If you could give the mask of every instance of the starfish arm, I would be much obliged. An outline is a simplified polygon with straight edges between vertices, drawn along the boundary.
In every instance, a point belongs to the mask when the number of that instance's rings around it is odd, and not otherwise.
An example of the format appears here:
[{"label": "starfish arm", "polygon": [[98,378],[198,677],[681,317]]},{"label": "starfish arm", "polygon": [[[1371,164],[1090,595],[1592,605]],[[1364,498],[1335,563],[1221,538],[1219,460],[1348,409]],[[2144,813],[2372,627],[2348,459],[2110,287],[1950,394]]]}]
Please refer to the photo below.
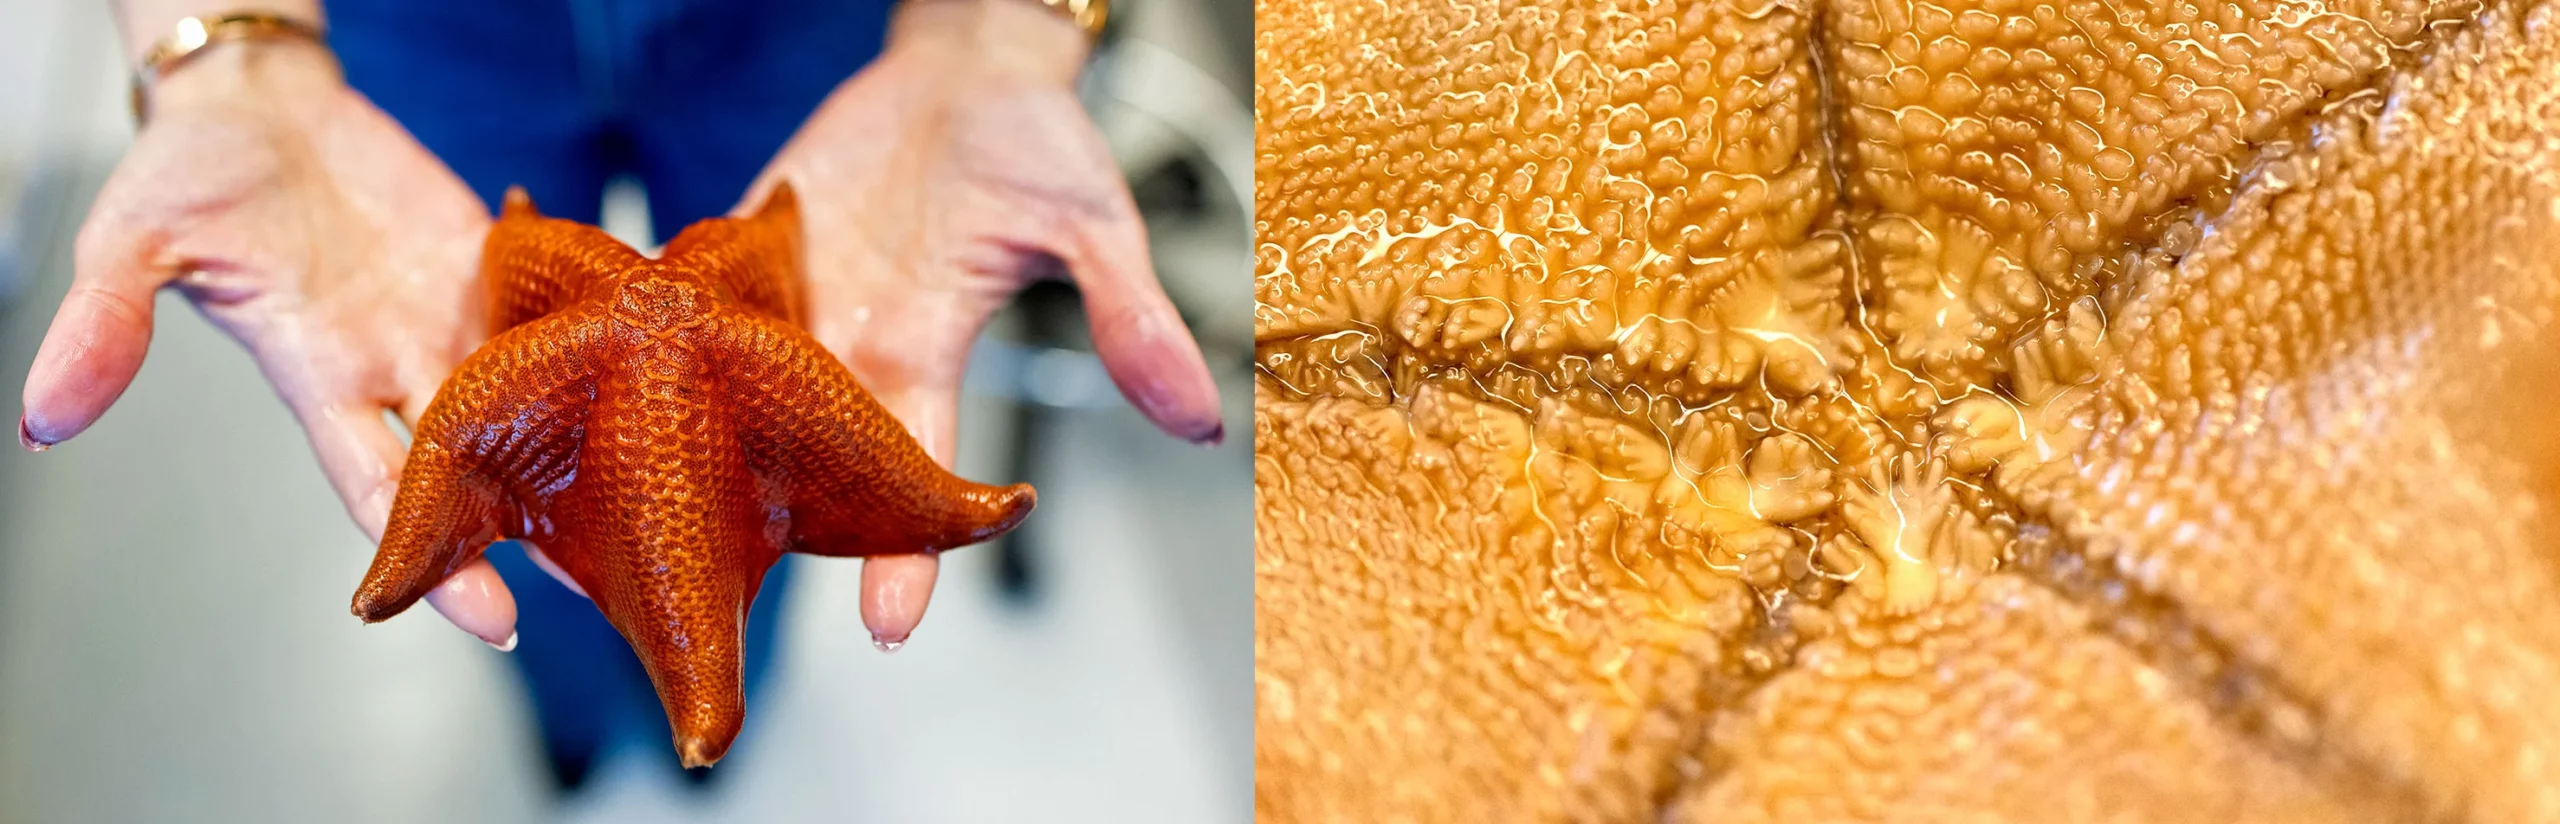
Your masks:
[{"label": "starfish arm", "polygon": [[469,470],[463,457],[436,446],[414,450],[404,469],[402,485],[384,540],[353,601],[352,612],[367,623],[382,622],[405,611],[460,566],[466,554],[474,556],[496,538],[503,496],[487,479]]},{"label": "starfish arm", "polygon": [[507,515],[564,486],[574,474],[592,390],[591,354],[604,334],[590,313],[572,312],[545,318],[504,333],[464,362],[423,414],[377,556],[354,597],[353,612],[370,623],[401,613],[508,530]]},{"label": "starfish arm", "polygon": [[646,262],[646,258],[597,227],[566,220],[542,218],[522,188],[511,188],[502,211],[502,219],[493,224],[483,248],[482,271],[491,293],[491,319],[499,330],[508,329],[558,311],[573,301],[587,284],[604,273],[623,271]]},{"label": "starfish arm", "polygon": [[[2394,765],[2408,785],[2457,798],[2480,820],[2550,820],[2560,811],[2547,768],[2517,769],[2515,755],[2560,742],[2560,721],[2544,695],[2560,678],[2560,650],[2550,642],[2560,611],[2547,492],[2522,478],[2551,477],[2550,400],[2560,386],[2550,322],[2560,302],[2560,160],[2545,138],[2560,90],[2513,79],[2560,58],[2560,36],[2492,17],[2466,42],[2430,58],[2374,112],[2346,109],[2320,123],[2322,137],[2299,153],[2268,156],[2183,253],[2152,265],[2090,324],[2102,334],[2072,334],[2070,317],[2054,318],[2035,343],[2050,371],[2037,382],[2063,388],[1997,423],[2009,442],[1998,483],[2095,567],[2124,570],[2124,589],[2180,607],[2207,636],[2225,640],[2238,670],[2264,673],[2298,702],[2309,738],[2345,758]],[[2435,738],[2445,718],[2469,719],[2466,734]],[[2442,628],[2457,622],[2467,642],[2446,642]],[[2041,440],[2064,444],[2050,455],[2024,445]]]},{"label": "starfish arm", "polygon": [[794,551],[833,556],[862,556],[944,550],[987,540],[1012,529],[1028,514],[1037,499],[1030,485],[991,486],[963,480],[932,460],[906,429],[859,384],[849,370],[797,327],[734,315],[718,326],[716,348],[729,370],[729,395],[751,460],[779,480],[789,508]]},{"label": "starfish arm", "polygon": [[[721,758],[739,733],[744,720],[743,659],[745,616],[778,552],[753,481],[737,454],[711,447],[720,437],[658,438],[649,445],[672,444],[679,448],[589,452],[582,467],[581,491],[561,497],[568,511],[553,511],[567,528],[544,543],[544,550],[573,577],[632,648],[659,697],[677,750],[686,767],[708,766]],[[698,419],[683,425],[698,435],[719,430],[719,424]],[[598,442],[619,437],[602,421],[596,424]]]},{"label": "starfish arm", "polygon": [[800,219],[795,194],[788,183],[778,184],[754,216],[743,218],[715,218],[691,224],[669,243],[661,257],[672,265],[700,272],[727,291],[735,300],[772,317],[798,324],[804,320]]},{"label": "starfish arm", "polygon": [[685,766],[706,766],[723,755],[743,724],[742,657],[745,615],[784,541],[772,503],[777,497],[756,474],[737,434],[736,414],[724,401],[723,364],[700,339],[712,318],[737,312],[703,306],[712,315],[697,319],[689,298],[684,312],[652,317],[642,310],[652,297],[688,293],[656,282],[626,285],[631,301],[608,322],[618,344],[598,368],[575,483],[549,501],[547,512],[557,533],[544,548],[632,646],[660,698]]}]

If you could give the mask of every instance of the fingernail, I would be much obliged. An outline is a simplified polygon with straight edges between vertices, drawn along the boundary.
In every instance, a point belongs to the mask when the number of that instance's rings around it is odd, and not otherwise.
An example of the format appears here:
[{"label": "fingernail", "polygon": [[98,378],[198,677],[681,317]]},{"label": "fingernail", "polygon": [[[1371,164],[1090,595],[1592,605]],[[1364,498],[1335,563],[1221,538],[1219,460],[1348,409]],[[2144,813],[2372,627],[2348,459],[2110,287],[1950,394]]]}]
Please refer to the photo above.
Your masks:
[{"label": "fingernail", "polygon": [[1224,435],[1223,421],[1216,424],[1204,435],[1193,438],[1193,442],[1198,445],[1211,448],[1215,448],[1223,445]]},{"label": "fingernail", "polygon": [[907,639],[903,637],[893,639],[881,633],[874,633],[872,637],[873,643],[876,649],[883,653],[895,653],[905,645]]},{"label": "fingernail", "polygon": [[519,639],[519,633],[512,630],[503,643],[488,642],[484,639],[484,643],[488,643],[494,649],[502,653],[511,652],[517,647]]},{"label": "fingernail", "polygon": [[23,414],[18,424],[18,436],[23,448],[30,452],[42,452],[48,450],[52,444],[37,440]]}]

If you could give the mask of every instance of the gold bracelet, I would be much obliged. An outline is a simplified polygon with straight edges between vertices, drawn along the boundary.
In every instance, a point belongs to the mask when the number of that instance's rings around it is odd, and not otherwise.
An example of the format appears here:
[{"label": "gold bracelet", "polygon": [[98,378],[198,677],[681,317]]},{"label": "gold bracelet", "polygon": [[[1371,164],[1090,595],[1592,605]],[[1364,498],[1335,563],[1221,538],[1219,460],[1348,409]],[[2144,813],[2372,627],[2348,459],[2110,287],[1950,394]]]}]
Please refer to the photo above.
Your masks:
[{"label": "gold bracelet", "polygon": [[326,49],[325,33],[316,25],[269,12],[243,11],[204,17],[186,17],[178,21],[173,34],[157,42],[144,55],[132,81],[130,102],[137,125],[146,120],[146,100],[149,90],[170,72],[214,45],[235,41],[257,39],[301,39]]},{"label": "gold bracelet", "polygon": [[1036,0],[1042,5],[1068,16],[1091,37],[1100,37],[1109,12],[1109,0]]}]

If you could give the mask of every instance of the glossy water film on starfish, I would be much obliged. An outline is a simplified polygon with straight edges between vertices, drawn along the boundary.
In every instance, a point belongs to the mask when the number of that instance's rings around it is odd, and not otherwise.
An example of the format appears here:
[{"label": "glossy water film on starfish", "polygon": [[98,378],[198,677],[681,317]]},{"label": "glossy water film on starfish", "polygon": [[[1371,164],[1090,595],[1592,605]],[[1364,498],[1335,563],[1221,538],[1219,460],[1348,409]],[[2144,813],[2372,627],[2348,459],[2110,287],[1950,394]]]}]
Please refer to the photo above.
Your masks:
[{"label": "glossy water film on starfish", "polygon": [[1031,487],[972,484],[938,465],[845,367],[802,330],[798,212],[786,185],[752,218],[708,220],[688,228],[651,260],[591,226],[541,217],[521,191],[513,192],[483,251],[498,335],[460,366],[421,417],[381,548],[354,599],[353,612],[370,623],[399,614],[500,537],[526,539],[573,579],[633,646],[661,696],[685,766],[708,766],[724,754],[743,723],[741,645],[746,613],[766,572],[785,551],[844,557],[937,551],[983,541],[1015,527],[1035,504]]},{"label": "glossy water film on starfish", "polygon": [[1566,0],[1557,3],[1308,1],[1257,4],[1257,808],[1265,822],[2560,821],[2560,398],[2560,5],[2538,0]]}]

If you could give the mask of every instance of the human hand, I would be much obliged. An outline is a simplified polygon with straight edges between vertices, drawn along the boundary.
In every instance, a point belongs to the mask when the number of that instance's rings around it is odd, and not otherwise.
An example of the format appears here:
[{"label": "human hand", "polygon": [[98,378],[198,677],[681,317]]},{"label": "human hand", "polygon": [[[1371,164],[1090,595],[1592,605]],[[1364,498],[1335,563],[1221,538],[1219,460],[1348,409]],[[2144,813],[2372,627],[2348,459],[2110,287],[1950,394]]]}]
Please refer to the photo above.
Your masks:
[{"label": "human hand", "polygon": [[[151,338],[155,292],[172,285],[214,324],[243,345],[304,428],[325,472],[349,512],[373,540],[381,536],[406,450],[385,419],[387,409],[413,422],[454,365],[487,334],[476,264],[489,217],[465,186],[397,124],[344,84],[327,52],[312,43],[266,40],[231,43],[206,51],[156,86],[151,120],[101,192],[77,239],[74,282],[30,369],[19,433],[24,446],[39,450],[69,439],[95,422],[134,379]],[[454,573],[427,600],[457,626],[503,649],[514,643],[515,604],[492,568],[482,560]]]},{"label": "human hand", "polygon": [[[1019,0],[925,0],[902,6],[885,54],[835,91],[770,165],[737,211],[747,214],[778,181],[790,180],[799,195],[807,254],[811,333],[850,368],[940,462],[953,461],[959,387],[971,345],[987,319],[1026,284],[1043,277],[1071,277],[1083,294],[1096,347],[1115,381],[1136,408],[1172,435],[1211,445],[1223,439],[1217,392],[1201,353],[1153,273],[1138,212],[1101,137],[1072,90],[1086,52],[1085,34],[1061,15]],[[939,565],[932,555],[885,555],[865,559],[861,613],[876,642],[902,643],[921,620]]]}]

